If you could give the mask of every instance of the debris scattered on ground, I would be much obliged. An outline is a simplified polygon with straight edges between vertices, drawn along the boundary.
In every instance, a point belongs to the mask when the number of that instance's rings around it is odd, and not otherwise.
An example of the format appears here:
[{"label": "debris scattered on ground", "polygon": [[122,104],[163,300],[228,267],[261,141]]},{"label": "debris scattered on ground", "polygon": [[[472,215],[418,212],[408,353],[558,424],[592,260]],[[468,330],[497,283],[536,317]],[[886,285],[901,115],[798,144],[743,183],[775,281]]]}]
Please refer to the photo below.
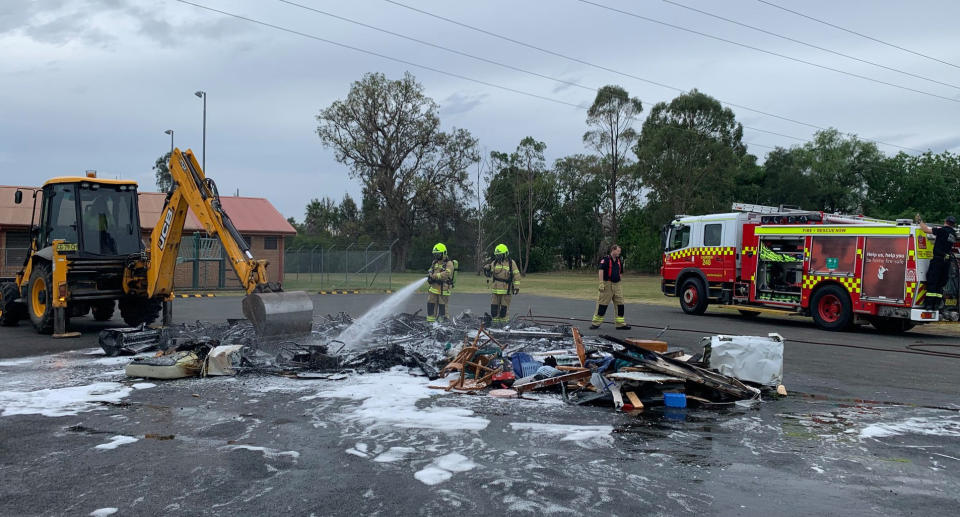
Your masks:
[{"label": "debris scattered on ground", "polygon": [[787,393],[782,384],[783,338],[773,333],[768,337],[742,336],[709,336],[702,339],[703,352],[692,356],[680,350],[669,351],[665,340],[623,339],[614,336],[584,337],[573,325],[537,326],[516,319],[504,328],[486,328],[483,321],[466,311],[441,325],[426,322],[419,314],[398,313],[377,323],[361,343],[347,343],[337,340],[355,320],[344,312],[315,320],[311,336],[297,341],[263,342],[247,320],[230,320],[223,324],[194,323],[166,328],[162,332],[149,329],[112,329],[101,334],[101,345],[108,354],[141,353],[152,348],[159,350],[155,357],[138,357],[126,368],[127,376],[168,379],[197,376],[255,373],[280,375],[303,379],[342,379],[353,373],[373,373],[403,366],[433,381],[432,388],[465,393],[489,392],[493,397],[518,398],[536,390],[556,390],[569,404],[607,405],[626,412],[657,406],[681,408],[691,405],[706,406],[758,400],[763,390],[773,393]]}]

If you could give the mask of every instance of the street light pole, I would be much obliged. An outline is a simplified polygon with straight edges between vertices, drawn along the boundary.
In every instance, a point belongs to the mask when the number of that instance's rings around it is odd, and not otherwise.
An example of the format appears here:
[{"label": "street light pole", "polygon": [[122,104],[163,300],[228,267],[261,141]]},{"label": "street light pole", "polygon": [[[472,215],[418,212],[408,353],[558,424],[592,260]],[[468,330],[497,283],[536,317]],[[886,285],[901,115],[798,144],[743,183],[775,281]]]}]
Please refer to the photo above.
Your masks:
[{"label": "street light pole", "polygon": [[170,129],[164,131],[164,133],[170,135],[171,142],[170,149],[170,155],[172,159],[172,154],[174,150],[174,130]]},{"label": "street light pole", "polygon": [[205,160],[205,148],[206,126],[206,113],[207,95],[205,91],[196,91],[195,95],[203,100],[203,125],[202,148],[202,166],[204,173],[206,173]]}]

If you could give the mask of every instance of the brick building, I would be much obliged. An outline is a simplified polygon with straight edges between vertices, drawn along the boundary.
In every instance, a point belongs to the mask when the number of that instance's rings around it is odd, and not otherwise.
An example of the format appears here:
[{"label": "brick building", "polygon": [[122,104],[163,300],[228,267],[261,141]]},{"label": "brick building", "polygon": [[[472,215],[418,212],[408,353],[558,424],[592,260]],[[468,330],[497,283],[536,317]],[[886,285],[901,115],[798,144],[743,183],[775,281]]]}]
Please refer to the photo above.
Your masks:
[{"label": "brick building", "polygon": [[[235,225],[250,245],[251,251],[256,258],[269,260],[268,274],[271,281],[283,281],[284,238],[295,235],[296,231],[267,199],[261,198],[221,196],[221,201],[224,209],[230,216]],[[217,239],[207,239],[203,229],[196,217],[190,211],[185,222],[179,260],[175,275],[175,286],[179,289],[201,288],[212,289],[223,287],[230,289],[238,287],[239,283],[231,266],[222,257]],[[22,265],[29,242],[30,213],[33,203],[31,196],[32,187],[0,186],[0,277],[13,277]],[[146,243],[162,212],[165,193],[139,192],[139,214],[143,237]],[[14,203],[14,194],[18,187],[24,190],[24,201],[18,205]],[[39,199],[36,216],[39,217]]]}]

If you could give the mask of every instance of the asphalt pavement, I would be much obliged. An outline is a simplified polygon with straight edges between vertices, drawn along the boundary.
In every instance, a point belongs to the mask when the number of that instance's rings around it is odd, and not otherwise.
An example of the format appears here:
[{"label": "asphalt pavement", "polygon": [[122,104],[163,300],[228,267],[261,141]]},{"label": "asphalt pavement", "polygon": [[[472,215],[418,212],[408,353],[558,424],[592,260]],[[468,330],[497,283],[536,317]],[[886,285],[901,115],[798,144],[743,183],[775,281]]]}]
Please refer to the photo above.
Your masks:
[{"label": "asphalt pavement", "polygon": [[[714,334],[783,335],[786,340],[784,382],[791,396],[749,407],[618,414],[606,408],[566,407],[556,396],[535,394],[531,401],[448,394],[425,389],[426,380],[400,372],[311,381],[255,376],[147,382],[123,377],[124,358],[104,358],[96,349],[96,332],[119,321],[101,324],[84,317],[70,322],[81,337],[58,340],[34,334],[28,323],[0,331],[0,515],[79,515],[116,510],[116,515],[410,515],[449,515],[455,513],[623,515],[637,514],[784,515],[925,515],[954,512],[960,491],[960,407],[956,357],[945,355],[960,343],[950,327],[924,327],[896,337],[868,329],[839,333],[820,331],[807,318],[745,318],[719,310],[688,317],[676,306],[630,304],[626,309],[631,331],[615,331],[611,323],[594,332],[582,321],[571,321],[586,332],[652,338],[659,335],[673,346],[696,352],[701,337]],[[175,321],[219,321],[240,316],[240,297],[176,300]],[[589,319],[592,302],[519,295],[511,310],[517,314]],[[314,296],[317,315],[365,312],[383,297],[378,295]],[[488,295],[453,295],[451,313],[486,310]],[[419,294],[405,303],[407,313],[424,307]]]}]

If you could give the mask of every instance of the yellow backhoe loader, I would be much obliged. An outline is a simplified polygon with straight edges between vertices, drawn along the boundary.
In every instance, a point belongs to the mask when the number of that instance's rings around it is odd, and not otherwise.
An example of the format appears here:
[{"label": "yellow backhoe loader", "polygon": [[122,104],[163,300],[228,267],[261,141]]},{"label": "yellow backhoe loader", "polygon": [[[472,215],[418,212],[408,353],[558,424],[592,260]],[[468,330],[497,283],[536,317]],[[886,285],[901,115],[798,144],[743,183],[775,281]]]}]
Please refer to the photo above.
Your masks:
[{"label": "yellow backhoe loader", "polygon": [[[68,319],[91,313],[96,320],[109,321],[118,305],[123,320],[129,325],[151,324],[161,317],[164,325],[169,325],[172,315],[174,273],[188,209],[192,211],[209,235],[218,237],[230,263],[247,293],[242,302],[243,313],[261,338],[269,340],[309,334],[311,330],[313,303],[303,291],[283,292],[279,283],[267,281],[267,260],[254,259],[248,246],[222,207],[214,180],[205,177],[192,151],[175,149],[171,155],[169,169],[173,185],[167,195],[161,215],[146,245],[141,236],[136,182],[89,177],[60,177],[51,179],[33,193],[34,214],[39,193],[41,205],[39,225],[32,226],[31,247],[15,280],[0,283],[0,326],[16,326],[19,320],[28,318],[38,332],[63,337],[77,334],[67,332]],[[14,193],[17,205],[23,201],[23,190]]]}]

